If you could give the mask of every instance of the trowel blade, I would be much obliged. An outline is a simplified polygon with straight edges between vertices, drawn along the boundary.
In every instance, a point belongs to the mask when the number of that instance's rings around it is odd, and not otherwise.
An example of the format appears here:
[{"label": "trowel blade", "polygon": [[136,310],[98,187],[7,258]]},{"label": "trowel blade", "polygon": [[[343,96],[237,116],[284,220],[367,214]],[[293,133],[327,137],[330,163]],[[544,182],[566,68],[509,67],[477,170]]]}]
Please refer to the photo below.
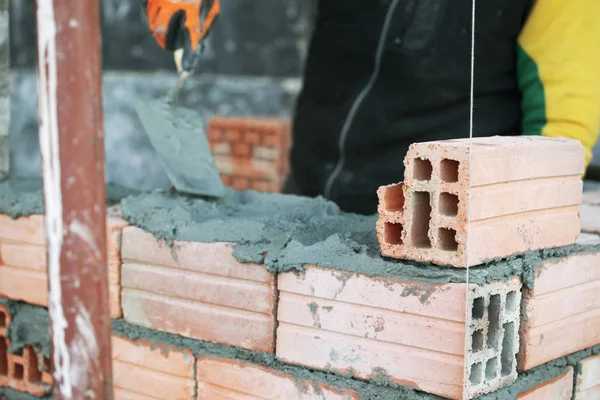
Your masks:
[{"label": "trowel blade", "polygon": [[205,121],[201,116],[190,110],[174,106],[160,100],[147,101],[135,100],[136,111],[157,154],[172,184],[178,191],[199,196],[224,197],[225,190],[215,164],[205,132]]}]

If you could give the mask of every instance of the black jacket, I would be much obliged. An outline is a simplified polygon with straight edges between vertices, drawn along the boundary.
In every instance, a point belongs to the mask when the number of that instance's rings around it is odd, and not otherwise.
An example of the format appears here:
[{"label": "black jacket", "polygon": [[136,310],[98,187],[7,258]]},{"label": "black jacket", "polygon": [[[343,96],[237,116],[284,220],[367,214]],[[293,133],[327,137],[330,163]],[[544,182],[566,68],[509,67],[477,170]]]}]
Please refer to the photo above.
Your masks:
[{"label": "black jacket", "polygon": [[[293,177],[302,193],[309,196],[322,195],[336,202],[346,211],[367,214],[375,213],[377,206],[376,190],[379,186],[402,181],[404,172],[403,161],[410,143],[464,137],[469,137],[469,100],[471,76],[471,40],[472,0],[321,0],[304,74],[304,85],[297,102],[293,127],[294,146],[291,155]],[[525,21],[533,0],[484,0],[476,3],[475,91],[474,136],[519,134],[520,100],[516,74],[517,37]]]}]

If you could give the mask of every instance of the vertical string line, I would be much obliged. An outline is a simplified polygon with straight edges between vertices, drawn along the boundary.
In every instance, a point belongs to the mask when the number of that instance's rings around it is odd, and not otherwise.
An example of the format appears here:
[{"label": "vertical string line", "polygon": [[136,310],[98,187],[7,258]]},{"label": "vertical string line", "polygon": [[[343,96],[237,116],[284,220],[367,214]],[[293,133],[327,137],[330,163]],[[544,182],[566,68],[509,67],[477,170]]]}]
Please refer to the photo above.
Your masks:
[{"label": "vertical string line", "polygon": [[[466,253],[465,259],[466,261],[466,300],[465,315],[469,315],[469,309],[471,301],[471,293],[469,288],[470,274],[470,237],[471,215],[471,176],[472,154],[474,123],[474,102],[475,44],[476,0],[472,0],[472,16],[471,21],[472,25],[471,34],[471,53],[470,76],[470,97],[469,134],[469,158],[468,167],[467,204],[467,236],[465,249]],[[465,331],[464,368],[465,374],[464,378],[465,382],[464,388],[468,388],[469,377],[467,373],[470,362],[470,348],[466,345],[469,341],[467,335],[469,331],[470,318],[465,318]],[[468,390],[463,391],[463,398],[468,398]]]}]

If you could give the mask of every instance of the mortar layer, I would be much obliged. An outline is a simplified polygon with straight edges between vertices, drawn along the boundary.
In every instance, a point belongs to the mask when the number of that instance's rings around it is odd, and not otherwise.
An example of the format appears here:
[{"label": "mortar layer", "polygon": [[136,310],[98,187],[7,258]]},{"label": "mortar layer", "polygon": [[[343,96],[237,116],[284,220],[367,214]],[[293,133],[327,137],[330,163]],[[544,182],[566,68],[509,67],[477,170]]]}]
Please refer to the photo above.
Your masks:
[{"label": "mortar layer", "polygon": [[[228,188],[224,199],[210,201],[168,192],[152,192],[129,197],[122,201],[123,215],[129,222],[172,244],[174,240],[205,242],[234,242],[234,256],[241,262],[265,263],[270,272],[302,271],[302,265],[311,264],[378,277],[391,277],[434,284],[451,282],[462,283],[466,282],[466,270],[385,258],[381,256],[375,228],[378,215],[364,216],[341,212],[338,206],[321,198],[308,198],[289,195],[259,193],[251,191],[238,192]],[[600,246],[575,246],[532,252],[502,260],[494,260],[482,265],[470,268],[469,282],[480,284],[522,275],[525,284],[532,285],[535,266],[543,259],[562,256],[577,252],[600,250]]]},{"label": "mortar layer", "polygon": [[7,336],[11,341],[8,352],[20,354],[25,346],[29,345],[40,350],[48,359],[50,356],[50,347],[49,324],[48,310],[43,307],[36,306],[21,302],[17,302],[5,299],[0,299],[1,303],[6,304],[11,318],[11,321],[8,328]]},{"label": "mortar layer", "polygon": [[53,398],[51,393],[42,397],[38,397],[31,395],[27,393],[16,391],[12,389],[8,388],[0,387],[0,400],[49,400]]},{"label": "mortar layer", "polygon": [[[0,183],[0,214],[6,214],[15,219],[19,217],[44,213],[44,203],[42,185],[41,179],[11,177],[11,179]],[[106,190],[107,205],[110,206],[117,203],[126,196],[139,193],[136,191],[112,184],[107,184]]]}]

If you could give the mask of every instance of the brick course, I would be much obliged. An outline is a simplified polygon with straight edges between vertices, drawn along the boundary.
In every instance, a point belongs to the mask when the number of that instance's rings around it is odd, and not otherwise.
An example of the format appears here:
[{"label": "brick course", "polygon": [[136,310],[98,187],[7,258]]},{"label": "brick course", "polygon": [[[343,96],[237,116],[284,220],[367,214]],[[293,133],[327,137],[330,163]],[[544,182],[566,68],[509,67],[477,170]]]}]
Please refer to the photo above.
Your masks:
[{"label": "brick course", "polygon": [[518,395],[515,400],[571,400],[573,393],[573,379],[574,373],[572,367],[568,367],[567,372],[547,382],[542,383],[527,391]]},{"label": "brick course", "polygon": [[[278,314],[277,357],[282,361],[307,367],[344,373],[352,372],[357,378],[370,379],[379,373],[384,373],[397,383],[453,399],[460,399],[465,394],[470,398],[508,384],[516,379],[516,354],[518,346],[520,283],[519,279],[483,286],[456,284],[434,285],[388,278],[372,278],[347,272],[309,266],[301,277],[291,273],[280,274],[278,280],[280,295]],[[464,341],[468,339],[470,364],[466,375],[464,370]],[[470,308],[465,310],[467,290],[470,294]],[[469,332],[465,334],[465,324],[468,319]]]},{"label": "brick course", "polygon": [[[378,189],[380,218],[377,225],[378,235],[383,255],[457,267],[473,266],[488,260],[532,250],[570,245],[574,243],[580,231],[579,207],[582,197],[582,182],[580,177],[584,170],[584,149],[578,141],[566,139],[552,139],[541,137],[491,137],[473,139],[471,160],[469,156],[469,139],[464,139],[412,144],[405,159],[405,181],[401,184],[384,186]],[[470,219],[467,205],[470,200]]]},{"label": "brick course", "polygon": [[263,352],[274,352],[275,306],[276,302],[275,279],[266,269],[264,265],[239,263],[232,255],[232,245],[224,243],[175,242],[173,248],[161,243],[150,234],[138,228],[128,226],[123,233],[122,301],[125,321],[146,327],[206,341],[225,344]]},{"label": "brick course", "polygon": [[595,252],[580,253],[557,259],[544,260],[536,268],[534,274],[533,290],[524,290],[523,311],[524,315],[521,334],[521,350],[519,354],[519,369],[527,370],[557,358],[600,344],[600,251]]},{"label": "brick course", "polygon": [[[48,298],[47,268],[44,217],[40,215],[35,215],[13,219],[6,215],[0,215],[0,295],[14,300],[23,301],[36,305],[47,307]],[[109,271],[109,296],[110,314],[113,319],[121,316],[120,293],[120,243],[122,230],[127,224],[124,220],[115,215],[109,215],[107,222],[107,256]]]},{"label": "brick course", "polygon": [[28,393],[34,396],[42,396],[51,392],[52,378],[49,371],[50,362],[30,346],[25,346],[21,355],[14,354],[7,352],[10,342],[5,336],[0,336],[0,387],[7,387],[20,392]]}]

